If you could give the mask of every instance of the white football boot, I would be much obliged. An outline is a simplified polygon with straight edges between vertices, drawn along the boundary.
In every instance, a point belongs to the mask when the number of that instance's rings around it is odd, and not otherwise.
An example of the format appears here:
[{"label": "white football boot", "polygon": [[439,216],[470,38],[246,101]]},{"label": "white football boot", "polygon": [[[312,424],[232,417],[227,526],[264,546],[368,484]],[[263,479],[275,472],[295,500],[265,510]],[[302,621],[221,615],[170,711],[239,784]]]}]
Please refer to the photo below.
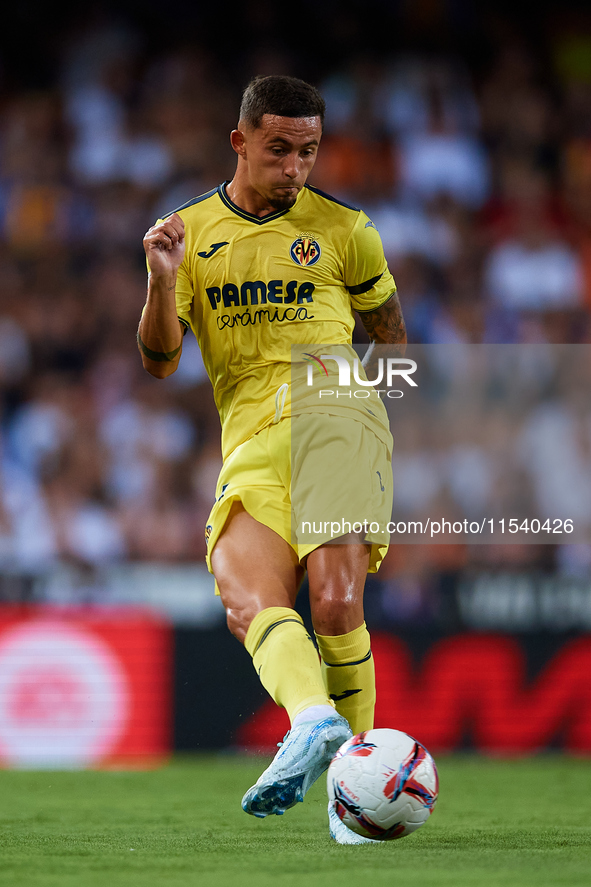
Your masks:
[{"label": "white football boot", "polygon": [[345,845],[362,844],[380,844],[384,842],[375,839],[369,838],[358,834],[349,829],[339,818],[330,801],[328,807],[328,812],[330,836],[336,843]]},{"label": "white football boot", "polygon": [[353,735],[347,720],[336,714],[318,721],[309,721],[292,728],[286,735],[270,766],[264,771],[255,784],[247,791],[242,800],[242,808],[247,813],[262,818],[272,814],[280,815],[303,799],[310,787],[328,767],[338,748]]}]

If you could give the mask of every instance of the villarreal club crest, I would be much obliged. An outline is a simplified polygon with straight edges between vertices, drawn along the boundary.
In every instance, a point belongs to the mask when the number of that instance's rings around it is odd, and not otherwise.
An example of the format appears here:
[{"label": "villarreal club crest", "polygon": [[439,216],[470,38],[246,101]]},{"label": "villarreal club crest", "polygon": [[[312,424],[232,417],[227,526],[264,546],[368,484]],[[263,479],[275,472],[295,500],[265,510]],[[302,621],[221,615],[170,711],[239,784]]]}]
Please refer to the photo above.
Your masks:
[{"label": "villarreal club crest", "polygon": [[320,258],[321,250],[317,240],[310,234],[302,234],[291,244],[290,253],[292,259],[297,265],[304,266],[310,266],[316,264]]}]

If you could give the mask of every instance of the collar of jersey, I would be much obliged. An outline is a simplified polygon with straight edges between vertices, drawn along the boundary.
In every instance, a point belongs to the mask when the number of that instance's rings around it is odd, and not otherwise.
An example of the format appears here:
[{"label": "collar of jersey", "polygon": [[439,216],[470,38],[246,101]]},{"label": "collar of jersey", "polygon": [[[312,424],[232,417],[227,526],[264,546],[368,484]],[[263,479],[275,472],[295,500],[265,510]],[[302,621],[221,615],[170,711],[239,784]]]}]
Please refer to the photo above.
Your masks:
[{"label": "collar of jersey", "polygon": [[232,180],[227,180],[218,187],[218,193],[223,203],[233,212],[245,220],[261,225],[274,220],[286,214],[292,207],[263,216],[259,217],[246,211],[239,207],[231,200],[227,194],[226,187]]}]

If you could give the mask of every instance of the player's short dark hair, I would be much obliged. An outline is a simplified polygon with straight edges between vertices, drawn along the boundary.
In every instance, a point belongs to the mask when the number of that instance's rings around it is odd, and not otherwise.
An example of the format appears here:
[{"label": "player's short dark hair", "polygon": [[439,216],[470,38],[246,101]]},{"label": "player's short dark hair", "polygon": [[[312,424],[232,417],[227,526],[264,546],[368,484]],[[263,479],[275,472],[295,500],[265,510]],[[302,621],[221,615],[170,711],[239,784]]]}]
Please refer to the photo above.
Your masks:
[{"label": "player's short dark hair", "polygon": [[325,102],[318,90],[304,81],[294,77],[283,75],[270,75],[266,76],[258,76],[251,80],[244,91],[240,108],[240,120],[255,128],[259,127],[264,114],[297,118],[319,116],[323,124],[325,111]]}]

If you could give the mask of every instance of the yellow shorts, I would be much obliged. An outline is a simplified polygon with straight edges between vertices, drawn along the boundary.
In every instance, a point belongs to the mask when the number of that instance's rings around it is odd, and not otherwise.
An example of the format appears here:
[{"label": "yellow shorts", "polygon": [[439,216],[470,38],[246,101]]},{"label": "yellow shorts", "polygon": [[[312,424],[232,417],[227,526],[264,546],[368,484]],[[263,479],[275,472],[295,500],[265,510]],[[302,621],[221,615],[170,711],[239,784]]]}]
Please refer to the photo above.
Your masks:
[{"label": "yellow shorts", "polygon": [[225,461],[218,480],[215,502],[207,522],[206,531],[208,569],[212,572],[210,558],[214,547],[223,530],[233,503],[238,500],[250,515],[273,530],[290,544],[301,562],[317,547],[349,533],[361,533],[363,541],[371,544],[369,572],[377,572],[390,542],[386,524],[391,520],[392,498],[392,479],[391,456],[386,445],[366,425],[349,418],[318,413],[287,418],[265,428],[235,449]]}]

